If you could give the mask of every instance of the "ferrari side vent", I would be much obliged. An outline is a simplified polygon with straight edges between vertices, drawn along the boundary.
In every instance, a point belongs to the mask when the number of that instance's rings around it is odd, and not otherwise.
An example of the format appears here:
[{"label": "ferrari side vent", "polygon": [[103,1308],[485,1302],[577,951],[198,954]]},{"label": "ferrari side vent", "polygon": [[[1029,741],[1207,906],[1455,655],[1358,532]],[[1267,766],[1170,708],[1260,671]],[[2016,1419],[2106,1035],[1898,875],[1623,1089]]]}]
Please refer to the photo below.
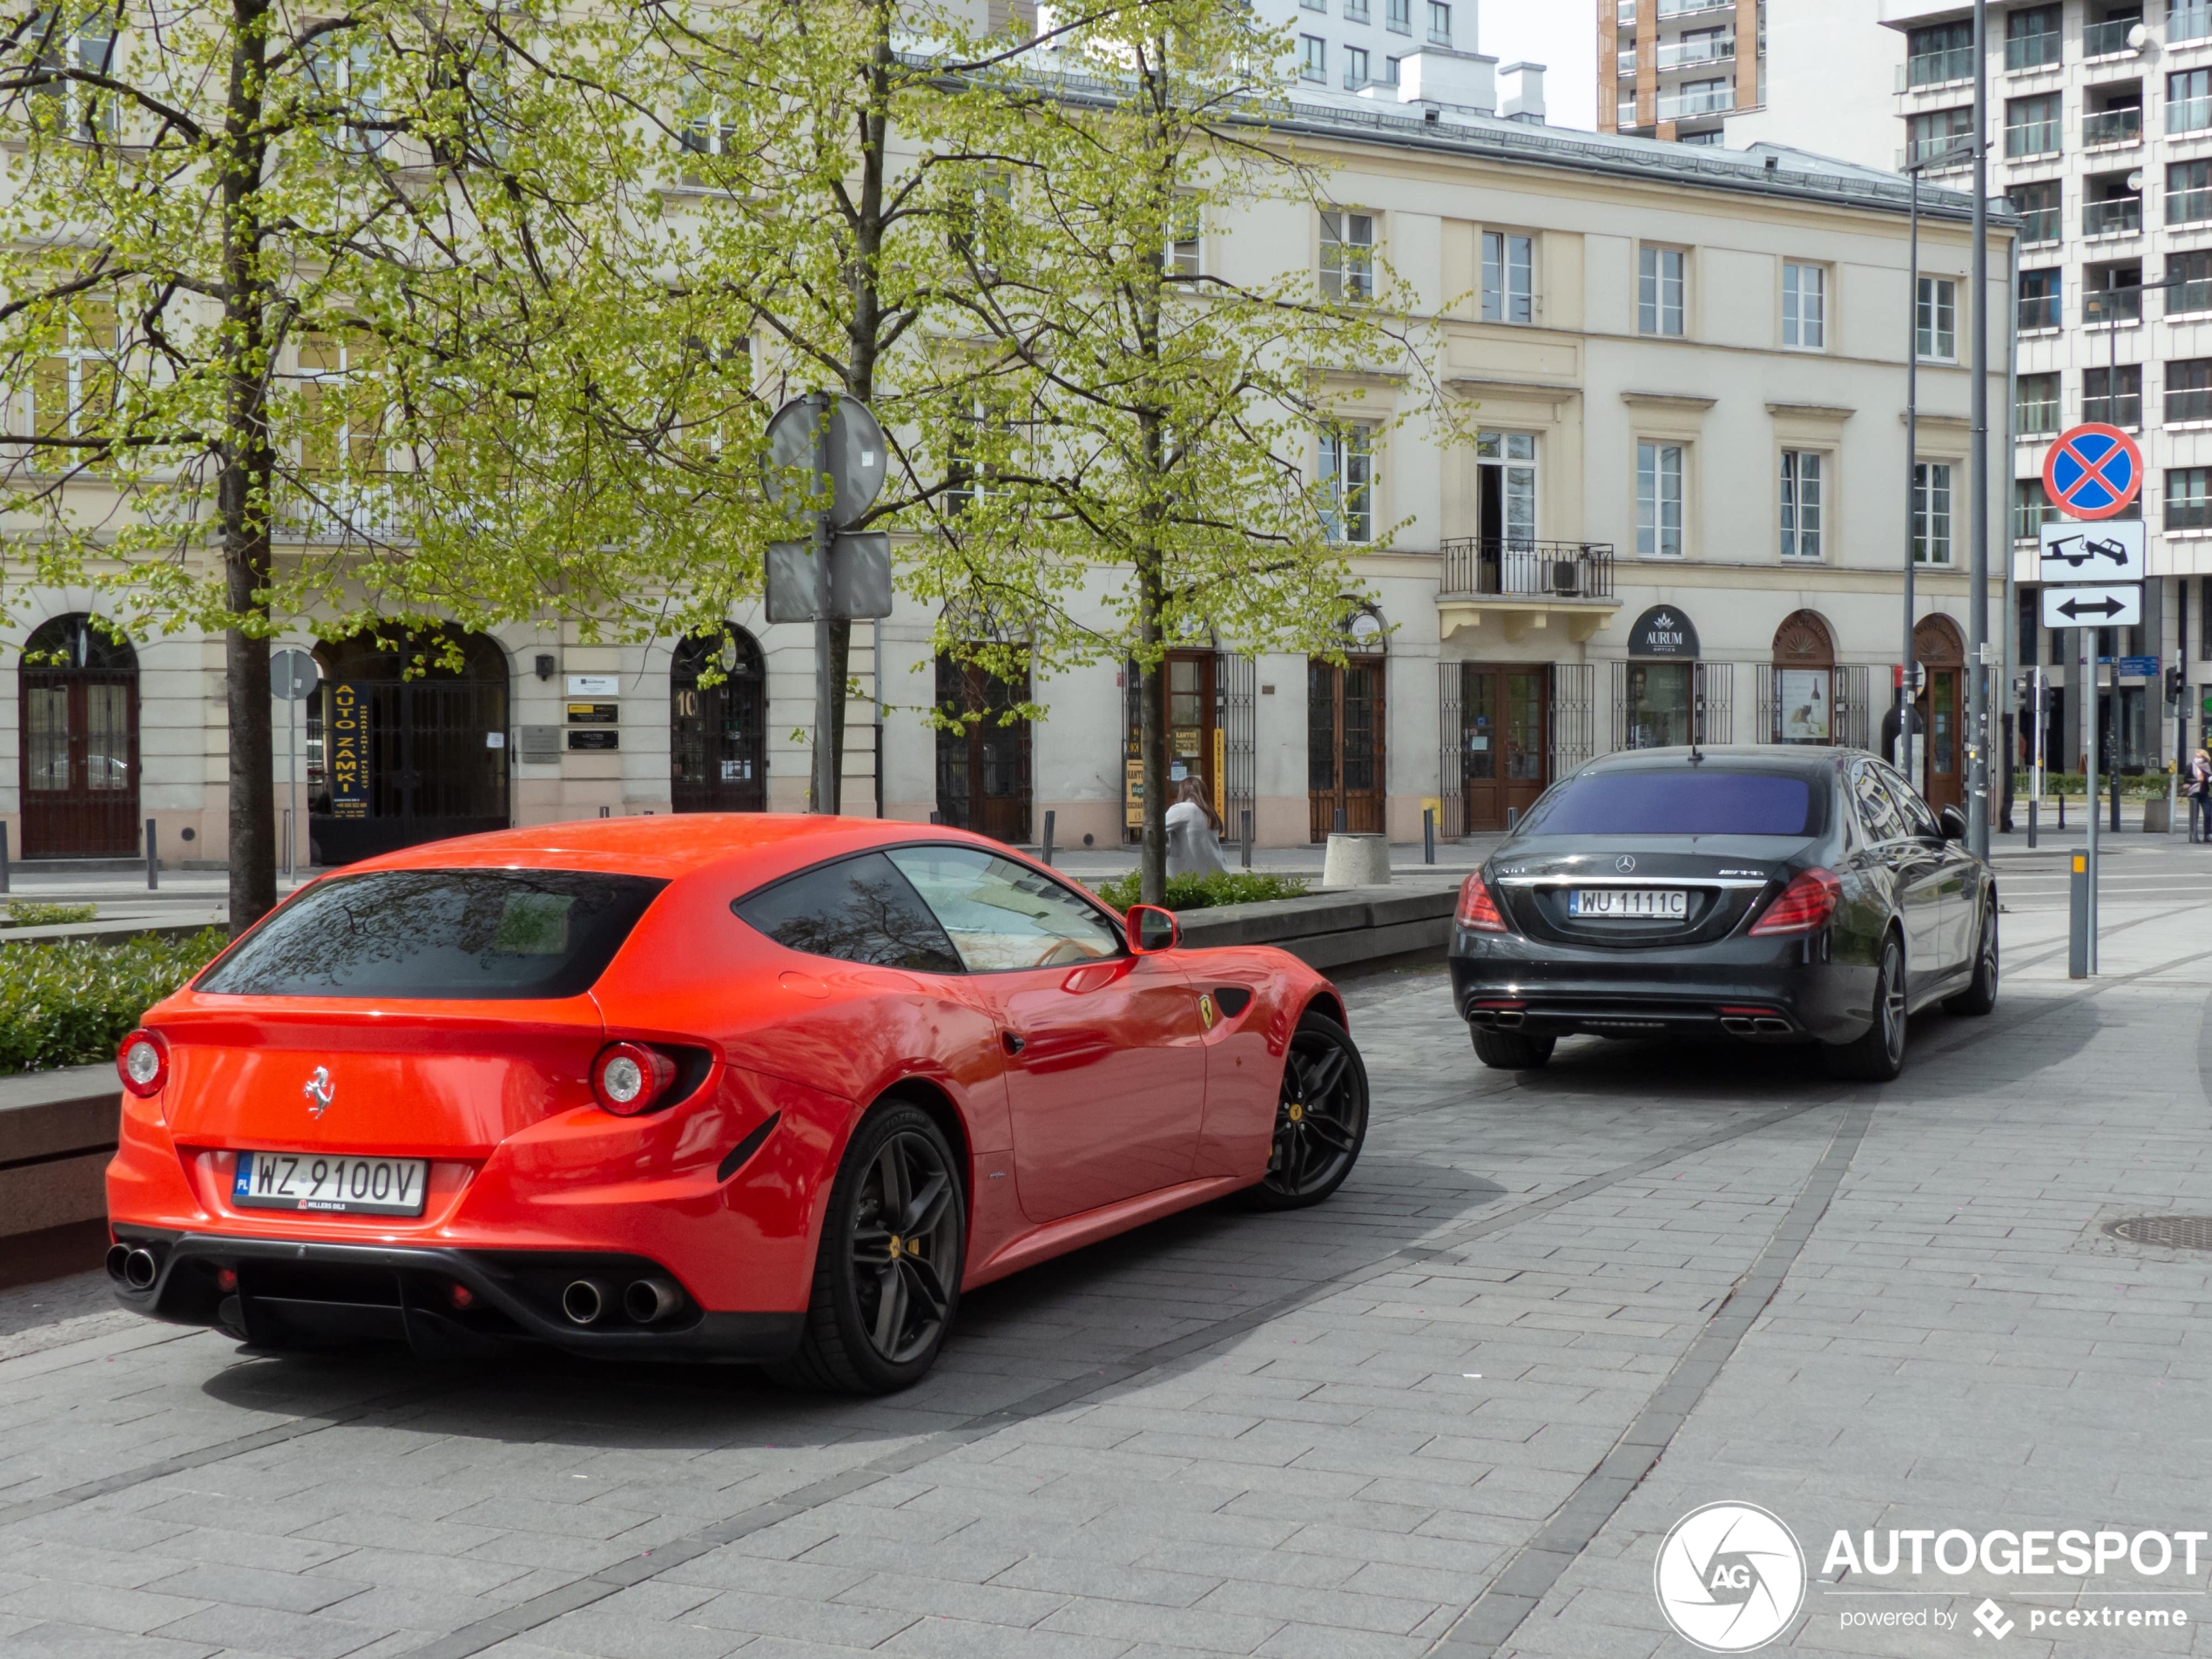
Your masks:
[{"label": "ferrari side vent", "polygon": [[756,1153],[779,1123],[781,1113],[777,1111],[758,1125],[731,1150],[718,1167],[718,1179],[726,1182]]}]

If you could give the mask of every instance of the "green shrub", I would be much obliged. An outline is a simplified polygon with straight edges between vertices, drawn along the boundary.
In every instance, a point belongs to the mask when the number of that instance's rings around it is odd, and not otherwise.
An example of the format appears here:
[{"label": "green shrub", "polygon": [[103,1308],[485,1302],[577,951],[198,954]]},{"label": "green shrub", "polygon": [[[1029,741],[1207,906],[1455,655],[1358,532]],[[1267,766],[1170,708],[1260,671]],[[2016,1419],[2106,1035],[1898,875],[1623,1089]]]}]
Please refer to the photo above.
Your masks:
[{"label": "green shrub", "polygon": [[91,921],[97,915],[98,906],[92,903],[73,904],[48,903],[15,899],[7,904],[4,921],[0,926],[29,927],[59,925]]},{"label": "green shrub", "polygon": [[[2168,792],[2168,774],[2161,769],[2136,775],[2121,774],[2121,790],[2123,799],[2165,799]],[[2081,796],[2086,784],[2085,773],[2051,772],[2045,773],[2045,797],[2061,795]],[[2030,774],[2023,770],[2014,774],[2014,793],[2017,801],[2027,798],[2030,788]],[[2098,781],[2100,798],[2108,796],[2111,775],[2101,772]]]},{"label": "green shrub", "polygon": [[184,939],[141,934],[114,945],[82,941],[0,944],[0,1074],[41,1070],[108,1060],[145,1010],[197,972],[229,941],[224,928],[210,927]]},{"label": "green shrub", "polygon": [[[1170,877],[1166,886],[1165,907],[1178,912],[1227,905],[1292,898],[1304,895],[1309,885],[1305,878],[1244,871]],[[1136,871],[1094,885],[1094,890],[1105,903],[1123,912],[1141,900],[1141,874]]]}]

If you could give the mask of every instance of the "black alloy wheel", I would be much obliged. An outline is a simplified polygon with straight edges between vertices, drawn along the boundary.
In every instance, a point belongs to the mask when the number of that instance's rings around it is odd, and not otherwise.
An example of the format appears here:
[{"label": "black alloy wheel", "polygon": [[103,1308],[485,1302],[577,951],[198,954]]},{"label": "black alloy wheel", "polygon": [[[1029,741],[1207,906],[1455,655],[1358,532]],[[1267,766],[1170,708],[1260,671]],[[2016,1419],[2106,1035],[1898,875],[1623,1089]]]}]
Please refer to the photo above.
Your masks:
[{"label": "black alloy wheel", "polygon": [[1871,1019],[1867,1031],[1853,1042],[1830,1047],[1827,1051],[1832,1069],[1841,1076],[1861,1081],[1886,1082],[1894,1080],[1903,1069],[1908,1026],[1904,955],[1898,936],[1892,933],[1885,937],[1878,967]]},{"label": "black alloy wheel", "polygon": [[1946,1010],[1954,1015],[1971,1016],[1986,1015],[1993,1012],[1997,1001],[2000,974],[1996,906],[1993,895],[1983,905],[1973,978],[1966,988],[1945,1001]]},{"label": "black alloy wheel", "polygon": [[878,1106],[856,1130],[833,1187],[817,1260],[811,1303],[799,1352],[771,1372],[795,1386],[856,1393],[884,1393],[909,1386],[930,1369],[954,1314],[963,1261],[965,1205],[954,1158],[937,1123],[916,1106],[895,1101]]},{"label": "black alloy wheel", "polygon": [[1293,1035],[1286,1055],[1272,1144],[1264,1177],[1249,1194],[1251,1203],[1263,1209],[1284,1210],[1316,1204],[1330,1197],[1350,1174],[1362,1147],[1368,1118],[1369,1087],[1362,1059],[1347,1030],[1324,1015],[1308,1013]]}]

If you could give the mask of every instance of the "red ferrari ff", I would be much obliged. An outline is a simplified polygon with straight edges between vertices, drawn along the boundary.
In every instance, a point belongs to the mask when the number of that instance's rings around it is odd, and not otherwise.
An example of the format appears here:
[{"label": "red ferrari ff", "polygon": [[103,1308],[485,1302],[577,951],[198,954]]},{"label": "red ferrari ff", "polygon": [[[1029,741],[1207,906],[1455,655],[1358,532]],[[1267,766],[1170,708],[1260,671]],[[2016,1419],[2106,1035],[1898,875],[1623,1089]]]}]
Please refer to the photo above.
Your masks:
[{"label": "red ferrari ff", "polygon": [[875,1393],[910,1385],[933,1364],[964,1290],[1173,1211],[1236,1192],[1268,1209],[1316,1204],[1345,1180],[1365,1137],[1368,1084],[1336,992],[1306,965],[1275,948],[1182,949],[1170,914],[1141,906],[1122,919],[1055,873],[971,833],[880,821],[747,814],[585,820],[436,843],[354,865],[303,888],[146,1017],[118,1055],[125,1091],[119,1150],[108,1171],[111,1275],[125,1306],[273,1349],[382,1337],[448,1355],[535,1341],[591,1356],[764,1361],[806,1386]]}]

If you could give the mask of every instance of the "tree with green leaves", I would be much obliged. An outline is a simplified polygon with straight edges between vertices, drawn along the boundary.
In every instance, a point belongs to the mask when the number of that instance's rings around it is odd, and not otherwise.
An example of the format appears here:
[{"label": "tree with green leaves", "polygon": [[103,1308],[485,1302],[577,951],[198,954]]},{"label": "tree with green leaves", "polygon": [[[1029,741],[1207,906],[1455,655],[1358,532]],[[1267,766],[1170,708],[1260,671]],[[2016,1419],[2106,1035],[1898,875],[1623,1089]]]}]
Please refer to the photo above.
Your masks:
[{"label": "tree with green leaves", "polygon": [[[469,452],[466,415],[489,398],[531,403],[550,382],[516,380],[508,341],[572,325],[600,297],[550,274],[583,269],[613,233],[583,163],[620,152],[617,129],[569,67],[601,60],[620,36],[526,0],[450,0],[436,9],[377,0],[320,13],[268,0],[93,0],[23,13],[0,39],[0,378],[9,395],[7,500],[17,582],[105,589],[124,631],[214,632],[225,638],[231,926],[249,927],[276,897],[268,637],[304,620],[330,636],[373,622],[394,631],[623,594],[631,573],[556,553],[499,516],[532,482],[513,455]],[[628,547],[635,509],[625,491],[608,525]],[[435,486],[459,482],[469,511],[456,520]],[[595,338],[594,371],[618,355]]]},{"label": "tree with green leaves", "polygon": [[[1001,675],[1101,660],[1132,663],[1139,678],[1143,803],[1142,893],[1152,903],[1164,893],[1168,769],[1164,658],[1178,644],[1212,644],[1237,651],[1297,651],[1342,661],[1345,622],[1364,600],[1354,556],[1387,544],[1393,527],[1377,523],[1373,471],[1388,435],[1420,414],[1438,442],[1452,442],[1457,418],[1424,368],[1440,359],[1426,332],[1390,312],[1396,281],[1352,213],[1330,199],[1327,168],[1270,127],[1286,42],[1239,9],[1198,0],[1144,0],[1072,30],[1048,74],[1011,71],[994,82],[1008,130],[993,161],[946,172],[954,203],[1003,201],[987,235],[965,241],[970,280],[956,291],[968,326],[1022,366],[1014,398],[982,408],[945,446],[973,454],[982,487],[948,503],[936,552],[915,573],[924,594],[1020,621],[996,641],[942,624],[939,645]],[[1307,270],[1301,233],[1291,260],[1229,239],[1274,218],[1305,229],[1320,213],[1323,267]],[[1102,606],[1093,590],[1101,569],[1112,574]]]}]

